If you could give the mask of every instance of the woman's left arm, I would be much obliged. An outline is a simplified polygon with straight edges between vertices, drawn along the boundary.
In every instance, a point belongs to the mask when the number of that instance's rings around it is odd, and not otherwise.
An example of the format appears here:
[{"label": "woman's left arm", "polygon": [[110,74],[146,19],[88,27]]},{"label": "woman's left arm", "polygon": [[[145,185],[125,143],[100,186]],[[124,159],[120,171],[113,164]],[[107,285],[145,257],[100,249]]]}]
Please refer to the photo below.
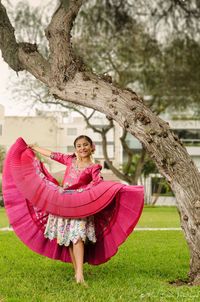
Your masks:
[{"label": "woman's left arm", "polygon": [[93,166],[91,172],[92,180],[87,186],[87,188],[91,188],[92,186],[96,185],[102,181],[103,179],[102,175],[101,177],[101,172],[102,166],[98,164],[97,164]]}]

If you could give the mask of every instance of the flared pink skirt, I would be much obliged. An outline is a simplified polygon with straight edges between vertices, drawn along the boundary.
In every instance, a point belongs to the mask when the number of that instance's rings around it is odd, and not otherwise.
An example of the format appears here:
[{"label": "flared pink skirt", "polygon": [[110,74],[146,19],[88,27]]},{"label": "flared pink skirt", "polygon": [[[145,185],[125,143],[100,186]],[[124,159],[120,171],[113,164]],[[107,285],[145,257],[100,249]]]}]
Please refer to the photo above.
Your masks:
[{"label": "flared pink skirt", "polygon": [[68,218],[79,218],[94,215],[95,231],[97,240],[96,243],[89,243],[85,245],[85,257],[84,261],[94,265],[98,265],[107,261],[117,252],[118,248],[126,239],[133,230],[139,219],[144,205],[144,190],[143,186],[128,186],[113,182],[107,181],[103,181],[86,191],[82,192],[71,192],[63,193],[55,179],[51,176],[42,163],[37,160],[34,154],[27,146],[23,139],[19,138],[16,142],[10,149],[5,160],[3,175],[3,192],[5,207],[10,223],[18,237],[30,248],[34,251],[50,258],[60,260],[66,262],[71,262],[68,248],[57,244],[56,239],[50,240],[44,237],[44,232],[49,213],[55,215]]}]

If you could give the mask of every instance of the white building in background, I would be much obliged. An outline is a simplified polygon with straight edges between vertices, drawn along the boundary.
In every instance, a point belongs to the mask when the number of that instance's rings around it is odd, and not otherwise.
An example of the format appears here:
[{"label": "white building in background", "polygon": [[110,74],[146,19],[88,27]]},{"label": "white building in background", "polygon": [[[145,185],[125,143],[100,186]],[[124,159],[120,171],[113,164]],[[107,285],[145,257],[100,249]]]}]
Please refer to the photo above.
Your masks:
[{"label": "white building in background", "polygon": [[[37,144],[42,147],[49,149],[53,151],[58,151],[64,153],[72,153],[74,150],[73,143],[76,137],[83,134],[90,136],[96,145],[95,159],[99,161],[103,167],[103,175],[105,179],[118,180],[110,170],[106,168],[105,162],[103,157],[101,139],[100,134],[96,133],[91,129],[87,127],[83,117],[74,112],[67,113],[55,112],[38,112],[36,116],[29,116],[25,117],[17,116],[4,116],[4,108],[0,104],[0,145],[8,149],[19,136],[23,137],[28,144]],[[189,153],[200,171],[200,121],[196,120],[173,119],[173,115],[171,120],[164,118],[179,136],[185,145]],[[120,138],[122,131],[121,127],[115,122],[114,128],[110,130],[107,136],[108,142],[108,154],[110,159],[116,167],[120,168],[125,160],[125,156],[121,147]],[[154,186],[154,181],[155,177],[161,178],[160,174],[155,175],[151,174],[144,180],[145,190],[145,203],[152,203],[155,197]],[[102,113],[98,113],[92,117],[91,123],[101,128],[107,121]],[[127,138],[128,145],[137,152],[140,152],[141,148],[140,142],[128,133]],[[46,162],[49,168],[53,173],[64,172],[64,167],[58,163],[47,159]],[[164,196],[160,195],[156,204],[175,205],[175,198],[172,196]]]},{"label": "white building in background", "polygon": [[187,150],[187,151],[191,156],[200,171],[200,120],[170,120],[168,121],[171,127],[174,131],[180,138],[184,144]]},{"label": "white building in background", "polygon": [[[101,137],[99,133],[95,133],[92,129],[88,128],[82,116],[74,112],[69,114],[60,112],[42,112],[38,111],[36,116],[4,116],[4,111],[3,106],[0,105],[0,145],[4,147],[7,150],[15,142],[18,137],[22,137],[28,144],[37,144],[37,145],[50,150],[65,153],[74,153],[74,148],[73,143],[76,137],[83,134],[91,137],[96,146],[95,157],[102,165],[105,169],[105,163],[102,151]],[[108,155],[111,161],[119,168],[122,162],[122,156],[121,147],[119,139],[119,133],[121,129],[119,125],[115,124],[114,128],[109,131],[107,135],[107,145]],[[52,173],[56,173],[64,169],[64,167],[58,163],[49,159],[45,159],[45,161]],[[99,113],[90,120],[95,126],[102,127],[105,123],[104,115]],[[103,171],[105,179],[109,179],[118,180],[107,168]]]}]

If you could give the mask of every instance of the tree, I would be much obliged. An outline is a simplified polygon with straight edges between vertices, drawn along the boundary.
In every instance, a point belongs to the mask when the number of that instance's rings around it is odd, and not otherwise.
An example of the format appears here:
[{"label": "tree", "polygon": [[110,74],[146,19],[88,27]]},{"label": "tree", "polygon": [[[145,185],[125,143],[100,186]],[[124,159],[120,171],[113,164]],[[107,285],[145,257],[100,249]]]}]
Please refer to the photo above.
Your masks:
[{"label": "tree", "polygon": [[[173,103],[173,106],[181,103],[182,99],[180,100],[171,93],[170,97],[164,94],[167,86],[168,95],[174,85],[171,80],[171,72],[170,69],[166,77],[166,64],[161,64],[163,57],[167,60],[167,55],[163,56],[162,52],[157,41],[145,32],[144,25],[136,20],[135,16],[132,16],[128,10],[126,1],[122,2],[118,4],[107,1],[97,1],[90,3],[84,8],[76,21],[73,31],[79,34],[73,36],[73,43],[76,53],[83,56],[84,60],[89,68],[99,74],[110,74],[121,88],[129,87],[137,87],[144,94],[151,95],[151,101],[148,100],[154,112],[160,113]],[[17,99],[25,99],[27,104],[33,103],[56,104],[60,104],[62,107],[71,109],[76,111],[83,116],[87,125],[102,136],[102,147],[105,160],[108,166],[117,177],[131,184],[136,184],[145,164],[148,159],[145,151],[143,147],[139,159],[137,154],[133,160],[134,152],[128,146],[126,142],[127,133],[125,129],[121,139],[122,147],[128,158],[127,162],[123,167],[123,171],[121,171],[112,164],[108,157],[106,145],[107,145],[106,136],[107,132],[113,127],[113,123],[108,126],[107,124],[101,129],[91,124],[90,118],[85,115],[80,107],[64,104],[57,99],[49,95],[47,88],[29,74],[25,73],[24,75],[17,79],[17,83],[11,83]],[[28,4],[26,2],[18,4],[12,17],[15,23],[15,29],[18,39],[22,40],[23,35],[28,38],[29,43],[35,37],[42,53],[47,54],[48,50],[47,44],[43,38],[43,30],[40,26],[40,20],[43,20],[42,15],[38,8],[30,8]],[[182,63],[182,70],[186,66]],[[192,94],[190,89],[190,100]],[[165,80],[169,78],[169,83]],[[170,52],[170,60],[172,55]]]},{"label": "tree", "polygon": [[[136,16],[132,13],[129,2],[125,1],[110,1],[108,0],[102,1],[97,0],[88,4],[82,9],[72,31],[79,34],[73,36],[73,43],[76,53],[82,56],[87,65],[96,73],[101,74],[110,74],[115,82],[122,88],[129,87],[137,89],[144,95],[150,96],[148,103],[154,112],[159,113],[164,111],[169,107],[181,108],[199,101],[198,95],[199,91],[198,70],[198,44],[186,36],[177,39],[175,33],[172,41],[164,44],[162,49],[157,41],[149,34],[145,31],[145,27],[142,21],[137,21]],[[37,8],[30,8],[26,2],[22,2],[16,7],[15,12],[11,14],[15,24],[15,29],[17,37],[21,42],[24,35],[30,43],[35,38],[39,46],[40,51],[47,57],[48,51],[48,47],[43,34],[43,28],[47,21],[41,11]],[[33,77],[29,73],[25,73],[20,77],[21,81],[17,77],[17,83],[11,84],[15,91],[16,99],[24,99],[27,104],[40,102],[46,104],[60,104],[62,107],[64,104],[50,95],[46,86]],[[126,136],[124,132],[121,140],[124,151],[128,154],[128,160],[124,170],[125,175],[118,171],[111,163],[106,154],[106,149],[105,145],[106,141],[103,137],[103,131],[106,138],[107,124],[104,129],[96,129],[102,136],[102,144],[105,160],[113,173],[122,179],[132,184],[136,184],[146,156],[144,156],[145,151],[144,148],[133,172],[133,152],[126,143]],[[141,0],[135,5],[134,10],[141,9]],[[76,106],[71,106],[73,111],[76,108],[81,115],[81,108]],[[188,85],[188,79],[191,79],[191,75],[194,75],[190,81],[193,85]],[[87,122],[89,118],[82,114]],[[90,127],[95,126],[90,123],[86,123]],[[166,7],[163,4],[162,8],[165,12]],[[188,58],[188,60],[181,60],[178,58]],[[149,19],[153,12],[149,11]],[[170,10],[173,20],[173,10]],[[192,43],[185,43],[188,39]],[[140,13],[136,11],[137,18]],[[178,75],[181,81],[177,81]],[[173,63],[173,70],[170,69]],[[173,9],[178,10],[178,6]],[[162,21],[161,16],[158,20]],[[165,15],[163,12],[163,19]],[[189,47],[196,45],[196,47]]]},{"label": "tree", "polygon": [[37,49],[37,45],[25,42],[17,43],[14,33],[14,29],[11,24],[4,6],[0,3],[0,46],[3,58],[15,72],[26,70],[49,87],[49,92],[64,102],[67,101],[92,108],[104,113],[117,122],[130,133],[139,139],[151,157],[155,162],[160,172],[166,179],[175,194],[181,218],[181,224],[184,231],[189,248],[191,257],[190,266],[190,281],[194,284],[200,284],[200,202],[199,198],[200,194],[200,173],[177,136],[173,133],[168,124],[156,115],[144,104],[143,99],[130,89],[122,89],[118,87],[111,82],[111,78],[106,78],[98,75],[89,70],[80,57],[75,54],[71,42],[71,30],[75,19],[84,2],[80,0],[63,1],[63,0],[53,15],[51,20],[45,31],[46,37],[49,42],[49,57],[45,58]]},{"label": "tree", "polygon": [[[144,28],[131,16],[126,20],[127,14],[124,7],[117,13],[114,3],[109,10],[103,10],[107,7],[103,2],[98,5],[94,5],[87,7],[83,10],[75,26],[74,31],[79,33],[77,37],[73,37],[73,43],[77,54],[81,48],[81,53],[88,66],[97,73],[104,74],[111,72],[115,81],[123,88],[138,81],[141,71],[141,67],[139,68],[140,72],[138,72],[138,65],[142,66],[147,65],[151,58],[159,53],[157,43],[153,41],[149,35],[144,33]],[[95,132],[100,134],[102,138],[102,149],[106,164],[118,178],[131,184],[137,184],[142,172],[144,164],[149,160],[145,150],[143,148],[139,157],[128,145],[126,141],[127,133],[125,129],[120,139],[123,151],[127,156],[127,162],[123,165],[122,170],[114,166],[108,156],[107,147],[107,134],[110,129],[114,127],[112,119],[108,121],[101,127],[97,127],[91,123],[91,119],[95,112],[88,116],[84,112],[80,106],[60,102],[59,100],[50,95],[46,86],[26,72],[22,75],[18,76],[16,81],[10,83],[16,99],[24,99],[28,105],[39,103],[50,105],[58,105],[67,110],[72,110],[78,112],[84,119],[87,126]],[[20,2],[11,15],[15,25],[15,31],[18,38],[21,42],[24,36],[30,43],[35,38],[43,54],[46,55],[48,51],[48,47],[43,38],[43,30],[39,24],[43,23],[42,12],[37,8],[32,8],[25,2]],[[109,13],[112,7],[115,9],[115,14],[110,19],[108,24]],[[99,25],[103,29],[100,34],[97,34]],[[146,51],[145,56],[146,63],[144,65],[144,50]],[[93,18],[94,26],[91,26],[91,18]],[[119,23],[123,16],[124,21]],[[96,52],[92,52],[95,46]]]}]

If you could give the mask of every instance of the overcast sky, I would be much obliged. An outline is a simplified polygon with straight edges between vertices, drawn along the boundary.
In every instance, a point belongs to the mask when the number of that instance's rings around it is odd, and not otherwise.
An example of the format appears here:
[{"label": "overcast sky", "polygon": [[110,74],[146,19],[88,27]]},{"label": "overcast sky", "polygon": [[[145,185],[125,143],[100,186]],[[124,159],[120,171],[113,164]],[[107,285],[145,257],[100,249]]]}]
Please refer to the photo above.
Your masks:
[{"label": "overcast sky", "polygon": [[[5,108],[5,114],[8,115],[23,115],[27,113],[30,113],[30,109],[27,109],[27,106],[22,104],[21,102],[17,103],[13,101],[12,93],[11,89],[8,88],[8,85],[9,77],[14,76],[15,76],[14,71],[10,70],[8,66],[3,60],[1,54],[1,50],[0,52],[0,75],[1,73],[0,82],[0,104],[2,104]],[[48,1],[50,0],[46,0],[40,1],[42,0],[27,0],[28,3],[35,7],[36,6],[43,6],[50,2]],[[9,2],[14,6],[21,1],[19,0],[13,0]],[[6,1],[2,1],[3,4],[6,4]]]}]

